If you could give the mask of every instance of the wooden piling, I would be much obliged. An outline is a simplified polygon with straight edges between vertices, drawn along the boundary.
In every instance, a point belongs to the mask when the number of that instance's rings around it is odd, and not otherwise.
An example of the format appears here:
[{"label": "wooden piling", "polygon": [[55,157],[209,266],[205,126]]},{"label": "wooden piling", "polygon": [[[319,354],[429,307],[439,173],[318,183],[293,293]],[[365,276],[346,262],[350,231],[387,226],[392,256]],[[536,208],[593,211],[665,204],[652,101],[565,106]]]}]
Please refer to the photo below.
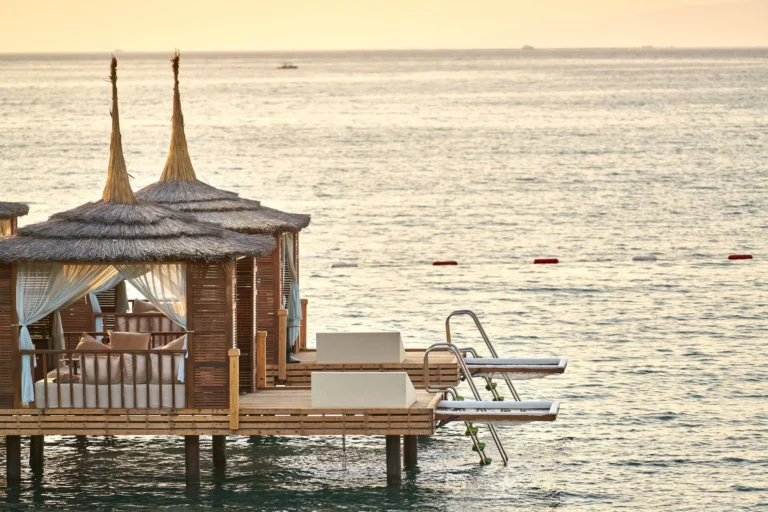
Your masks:
[{"label": "wooden piling", "polygon": [[404,455],[404,467],[410,469],[417,467],[418,451],[417,444],[417,440],[418,436],[412,435],[404,435],[404,449],[403,447]]},{"label": "wooden piling", "polygon": [[44,435],[34,435],[30,437],[30,448],[29,461],[32,472],[36,474],[42,474],[44,465]]},{"label": "wooden piling", "polygon": [[226,466],[226,435],[212,435],[213,460],[214,468],[219,469],[224,469]]},{"label": "wooden piling", "polygon": [[6,468],[7,482],[8,486],[21,484],[21,436],[6,436]]},{"label": "wooden piling", "polygon": [[297,343],[298,348],[295,351],[305,350],[307,346],[307,311],[308,299],[301,299],[300,303],[301,303],[302,318],[301,322],[300,331],[299,343]]},{"label": "wooden piling", "polygon": [[287,359],[287,310],[283,309],[278,309],[278,378],[281,382],[285,382],[287,379],[287,367],[286,369]]},{"label": "wooden piling", "polygon": [[401,451],[400,435],[386,435],[386,460],[387,482],[387,486],[400,486],[402,478]]},{"label": "wooden piling", "polygon": [[187,484],[198,484],[200,480],[200,464],[199,441],[199,435],[185,435],[185,457],[186,479]]},{"label": "wooden piling", "polygon": [[257,388],[262,389],[267,387],[266,373],[267,363],[266,347],[267,335],[267,331],[257,331],[257,344],[256,348],[257,366],[256,372],[257,376]]}]

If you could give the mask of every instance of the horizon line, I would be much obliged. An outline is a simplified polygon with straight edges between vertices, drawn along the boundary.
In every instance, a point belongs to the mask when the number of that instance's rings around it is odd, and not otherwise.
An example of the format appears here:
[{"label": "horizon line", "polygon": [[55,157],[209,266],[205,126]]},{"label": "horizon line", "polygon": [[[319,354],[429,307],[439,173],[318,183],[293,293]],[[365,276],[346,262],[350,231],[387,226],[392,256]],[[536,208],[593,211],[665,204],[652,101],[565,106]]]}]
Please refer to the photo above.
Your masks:
[{"label": "horizon line", "polygon": [[[418,48],[339,48],[317,49],[282,49],[260,50],[248,49],[184,50],[184,53],[214,54],[219,53],[267,54],[288,53],[335,53],[358,52],[430,52],[453,51],[531,51],[519,46],[512,47]],[[533,47],[533,51],[540,50],[555,51],[564,50],[713,50],[768,49],[768,45],[712,46],[698,46],[668,45],[664,46],[646,45],[634,46],[591,46]],[[6,51],[0,50],[0,55],[78,55],[127,54],[140,55],[163,54],[174,50],[125,50],[119,48],[111,50],[69,50],[65,51],[49,50],[19,51]]]}]

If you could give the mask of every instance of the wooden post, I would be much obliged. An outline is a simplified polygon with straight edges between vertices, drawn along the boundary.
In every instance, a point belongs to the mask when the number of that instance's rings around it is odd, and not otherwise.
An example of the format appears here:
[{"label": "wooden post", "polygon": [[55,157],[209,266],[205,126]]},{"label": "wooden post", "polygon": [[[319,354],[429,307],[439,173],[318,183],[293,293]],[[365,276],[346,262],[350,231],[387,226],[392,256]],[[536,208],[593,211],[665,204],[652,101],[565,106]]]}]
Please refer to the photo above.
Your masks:
[{"label": "wooden post", "polygon": [[30,437],[30,450],[29,461],[32,472],[36,474],[42,474],[44,465],[44,435],[34,435]]},{"label": "wooden post", "polygon": [[226,467],[226,436],[222,435],[212,435],[213,460],[214,468],[218,469],[222,469]]},{"label": "wooden post", "polygon": [[262,389],[267,387],[266,374],[267,352],[266,354],[267,346],[266,340],[267,336],[267,331],[257,331],[257,343],[256,348],[257,366],[256,370],[257,376],[257,388]]},{"label": "wooden post", "polygon": [[405,468],[411,469],[417,467],[418,450],[417,445],[417,440],[418,436],[414,435],[404,435],[404,464]]},{"label": "wooden post", "polygon": [[7,482],[8,486],[21,484],[21,436],[6,436],[6,468]]},{"label": "wooden post", "polygon": [[399,486],[401,483],[402,475],[401,456],[400,435],[386,435],[386,461],[387,483],[388,486]]},{"label": "wooden post", "polygon": [[199,444],[199,435],[185,435],[185,458],[186,480],[187,484],[198,484],[200,480],[200,467]]},{"label": "wooden post", "polygon": [[287,363],[287,348],[286,344],[287,340],[287,310],[282,308],[278,310],[278,379],[283,382],[287,380],[287,371],[286,367]]},{"label": "wooden post", "polygon": [[299,350],[304,350],[307,346],[307,309],[308,299],[301,299],[301,304],[302,320],[300,332],[300,337]]},{"label": "wooden post", "polygon": [[229,363],[229,378],[230,382],[229,389],[229,425],[230,429],[236,431],[239,427],[239,362],[240,350],[236,348],[228,349]]}]

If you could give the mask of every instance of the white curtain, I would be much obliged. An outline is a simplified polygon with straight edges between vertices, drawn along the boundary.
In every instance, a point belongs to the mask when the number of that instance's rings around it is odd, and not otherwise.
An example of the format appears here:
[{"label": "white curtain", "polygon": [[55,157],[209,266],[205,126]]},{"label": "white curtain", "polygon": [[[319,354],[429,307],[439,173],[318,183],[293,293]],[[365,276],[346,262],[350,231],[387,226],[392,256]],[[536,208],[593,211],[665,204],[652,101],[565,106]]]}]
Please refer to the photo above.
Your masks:
[{"label": "white curtain", "polygon": [[[187,322],[186,271],[186,264],[152,264],[122,265],[116,266],[123,278],[132,284],[153,305],[161,311],[169,318],[185,330],[187,329]],[[183,358],[179,366],[178,377],[180,382],[184,382],[185,368],[185,363]],[[185,335],[183,348],[187,350],[187,339]]]},{"label": "white curtain", "polygon": [[9,236],[11,235],[12,227],[12,220],[10,219],[0,219],[0,236]]},{"label": "white curtain", "polygon": [[[112,288],[124,280],[122,276],[114,269],[114,277],[88,294],[92,305],[92,309],[94,313],[102,313],[96,294]],[[65,350],[65,346],[64,331],[62,323],[60,310],[56,310],[53,315],[52,329],[51,336],[54,343],[54,347],[59,350]],[[95,331],[99,332],[103,331],[103,318],[99,316],[95,318]],[[75,299],[61,307],[61,309],[68,307],[81,298],[77,296]],[[97,340],[102,341],[103,336],[96,336]]]},{"label": "white curtain", "polygon": [[283,238],[283,245],[284,259],[286,266],[291,278],[291,282],[288,299],[287,310],[288,308],[287,321],[288,349],[292,350],[295,342],[299,336],[302,318],[299,286],[297,273],[294,258],[294,237],[292,233],[286,233]]},{"label": "white curtain", "polygon": [[[115,287],[125,279],[121,274],[116,272],[115,276],[109,281],[103,285],[89,293],[89,299],[91,303],[93,313],[100,314],[102,311],[98,299],[97,294]],[[99,332],[103,332],[104,326],[104,320],[102,316],[95,316],[95,331]],[[102,336],[98,336],[97,339],[101,340]],[[116,296],[116,301],[118,300]]]},{"label": "white curtain", "polygon": [[[50,314],[91,290],[100,286],[114,277],[116,271],[113,267],[105,265],[83,265],[51,263],[19,265],[17,274],[16,297],[16,308],[20,328],[19,343],[19,350],[34,350],[28,326]],[[22,403],[27,404],[34,401],[34,388],[30,356],[26,355],[22,357]]]}]

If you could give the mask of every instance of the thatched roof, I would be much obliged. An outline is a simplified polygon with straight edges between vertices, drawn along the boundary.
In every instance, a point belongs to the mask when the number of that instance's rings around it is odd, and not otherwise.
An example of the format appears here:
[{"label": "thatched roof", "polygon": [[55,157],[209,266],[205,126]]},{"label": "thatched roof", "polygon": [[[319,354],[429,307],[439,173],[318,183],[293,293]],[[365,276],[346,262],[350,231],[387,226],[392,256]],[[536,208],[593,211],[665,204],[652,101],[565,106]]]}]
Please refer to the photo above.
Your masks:
[{"label": "thatched roof", "polygon": [[184,128],[178,81],[179,53],[176,52],[171,62],[174,75],[174,86],[171,142],[168,157],[159,182],[149,185],[135,194],[141,200],[159,204],[175,211],[189,213],[199,220],[218,224],[229,230],[251,234],[271,234],[284,231],[298,232],[310,223],[310,215],[283,212],[263,206],[257,201],[240,198],[237,193],[218,189],[198,180],[190,159]]},{"label": "thatched roof", "polygon": [[113,95],[112,118],[112,133],[107,183],[101,200],[53,215],[47,222],[30,225],[20,229],[17,235],[0,240],[0,262],[126,263],[164,261],[222,261],[241,256],[257,257],[268,254],[274,249],[274,241],[271,237],[242,235],[225,230],[219,225],[202,222],[189,215],[136,199],[131,189],[122,150],[117,105],[116,60],[113,56],[110,77]]},{"label": "thatched roof", "polygon": [[0,220],[5,220],[20,217],[28,214],[29,210],[28,205],[22,203],[4,202],[0,202]]}]

